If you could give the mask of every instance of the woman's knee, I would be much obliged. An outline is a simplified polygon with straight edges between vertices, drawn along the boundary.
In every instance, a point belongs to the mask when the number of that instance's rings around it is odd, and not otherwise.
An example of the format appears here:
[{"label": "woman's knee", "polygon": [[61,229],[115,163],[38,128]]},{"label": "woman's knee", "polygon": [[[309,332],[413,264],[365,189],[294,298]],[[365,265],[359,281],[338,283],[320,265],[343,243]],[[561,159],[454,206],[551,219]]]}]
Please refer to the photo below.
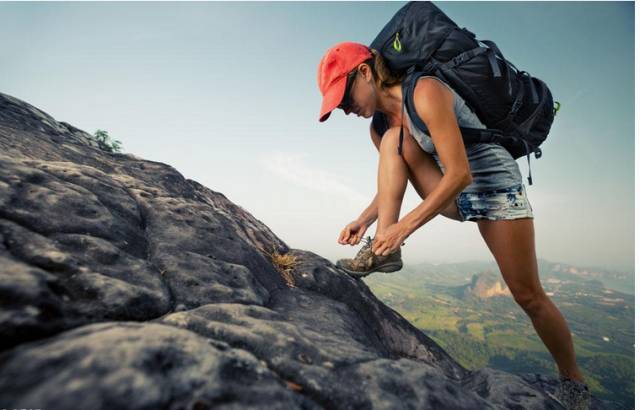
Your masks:
[{"label": "woman's knee", "polygon": [[547,301],[548,297],[544,291],[544,290],[537,287],[533,288],[523,288],[515,290],[516,289],[512,290],[512,294],[517,304],[521,306],[523,310],[529,314],[534,314],[542,308]]},{"label": "woman's knee", "polygon": [[[398,155],[397,149],[400,144],[400,126],[396,126],[388,129],[384,134],[380,144],[380,152],[393,150]],[[411,161],[415,159],[417,150],[421,150],[407,128],[404,127],[402,144],[401,155],[405,161]],[[426,155],[426,152],[422,153]]]}]

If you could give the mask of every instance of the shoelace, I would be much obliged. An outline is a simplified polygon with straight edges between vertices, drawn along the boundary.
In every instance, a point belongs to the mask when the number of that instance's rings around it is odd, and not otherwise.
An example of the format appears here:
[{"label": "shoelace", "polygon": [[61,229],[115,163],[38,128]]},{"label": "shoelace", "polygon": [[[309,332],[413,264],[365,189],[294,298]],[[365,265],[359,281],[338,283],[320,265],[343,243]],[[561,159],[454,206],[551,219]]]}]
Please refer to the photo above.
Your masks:
[{"label": "shoelace", "polygon": [[373,241],[373,238],[369,237],[371,236],[367,236],[362,238],[357,242],[359,243],[366,242],[366,245],[369,246],[370,246]]},{"label": "shoelace", "polygon": [[357,242],[360,243],[365,242],[365,244],[358,252],[354,258],[355,259],[356,259],[362,254],[371,248],[373,240],[374,239],[369,236],[367,236],[362,238]]},{"label": "shoelace", "polygon": [[[373,238],[368,235],[367,236],[362,238],[357,242],[360,243],[365,242],[365,244],[361,250],[366,248],[370,248],[372,244],[374,237]],[[402,242],[401,246],[405,245],[406,242]]]}]

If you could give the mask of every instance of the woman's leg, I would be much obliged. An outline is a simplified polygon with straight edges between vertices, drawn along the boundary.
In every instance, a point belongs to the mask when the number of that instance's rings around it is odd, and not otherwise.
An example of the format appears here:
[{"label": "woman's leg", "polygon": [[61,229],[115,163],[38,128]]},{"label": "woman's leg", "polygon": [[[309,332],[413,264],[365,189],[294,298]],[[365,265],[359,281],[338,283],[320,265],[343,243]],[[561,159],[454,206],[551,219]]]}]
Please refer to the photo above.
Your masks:
[{"label": "woman's leg", "polygon": [[477,222],[481,235],[495,258],[504,279],[516,301],[529,316],[536,331],[556,362],[560,374],[580,381],[584,383],[584,379],[577,365],[571,334],[564,317],[544,291],[539,279],[535,248],[535,242],[533,218],[522,218],[511,220],[494,220],[479,219]]},{"label": "woman's leg", "polygon": [[[378,220],[377,229],[384,228],[398,221],[401,206],[408,180],[412,183],[417,193],[424,199],[435,187],[443,176],[442,172],[432,155],[424,151],[410,135],[405,127],[403,140],[402,155],[397,154],[400,127],[391,127],[384,135],[379,146],[378,191]],[[456,220],[460,221],[457,205],[453,200],[440,214]]]}]

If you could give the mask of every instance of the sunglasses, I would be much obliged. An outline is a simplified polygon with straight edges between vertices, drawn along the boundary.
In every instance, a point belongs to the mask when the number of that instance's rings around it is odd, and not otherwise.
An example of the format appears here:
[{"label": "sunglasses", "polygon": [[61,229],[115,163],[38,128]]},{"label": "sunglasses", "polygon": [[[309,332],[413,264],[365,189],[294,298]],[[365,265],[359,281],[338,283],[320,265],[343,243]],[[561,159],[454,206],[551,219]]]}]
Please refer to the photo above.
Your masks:
[{"label": "sunglasses", "polygon": [[341,102],[337,107],[346,111],[349,109],[352,103],[351,92],[353,85],[357,72],[357,70],[354,70],[348,74],[347,83],[345,90],[344,96]]}]

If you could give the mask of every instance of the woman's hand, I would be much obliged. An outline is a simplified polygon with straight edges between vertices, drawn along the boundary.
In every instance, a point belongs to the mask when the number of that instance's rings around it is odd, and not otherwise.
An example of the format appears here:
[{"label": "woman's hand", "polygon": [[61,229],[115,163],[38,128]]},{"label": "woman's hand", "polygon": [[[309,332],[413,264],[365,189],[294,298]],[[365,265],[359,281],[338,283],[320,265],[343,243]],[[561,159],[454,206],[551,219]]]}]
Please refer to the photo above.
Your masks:
[{"label": "woman's hand", "polygon": [[341,232],[338,239],[338,243],[345,245],[347,244],[354,245],[360,242],[361,239],[368,227],[365,223],[360,222],[356,220],[348,224]]},{"label": "woman's hand", "polygon": [[399,222],[394,224],[393,224],[382,230],[377,232],[372,244],[372,250],[375,255],[381,255],[385,256],[397,250],[403,244],[405,239],[409,236],[410,232],[404,223]]}]

